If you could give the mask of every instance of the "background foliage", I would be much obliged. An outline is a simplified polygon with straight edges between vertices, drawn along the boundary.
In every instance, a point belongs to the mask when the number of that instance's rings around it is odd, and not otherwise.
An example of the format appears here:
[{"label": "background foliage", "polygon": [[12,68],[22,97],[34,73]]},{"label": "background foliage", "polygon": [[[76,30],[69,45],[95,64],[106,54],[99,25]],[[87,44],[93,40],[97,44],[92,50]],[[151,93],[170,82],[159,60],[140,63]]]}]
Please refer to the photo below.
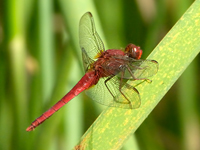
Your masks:
[{"label": "background foliage", "polygon": [[[19,0],[9,0],[5,1],[1,0],[0,3],[0,149],[4,150],[15,149],[72,149],[78,142],[83,134],[102,111],[102,107],[92,101],[83,93],[69,103],[47,121],[32,132],[26,132],[25,130],[35,118],[40,115],[57,101],[76,84],[84,73],[81,62],[81,53],[78,42],[78,24],[81,16],[87,11],[92,11],[96,25],[100,35],[105,43],[106,48],[123,48],[129,43],[134,43],[141,46],[144,53],[142,57],[144,59],[158,43],[193,2],[192,0],[187,0],[183,1],[177,0],[155,1],[151,0],[147,1],[130,1],[132,0],[122,1],[107,0],[96,1],[89,0],[83,1],[51,0],[47,1]],[[144,122],[132,137],[128,140],[123,149],[167,149],[187,149],[194,150],[199,148],[199,115],[200,117],[199,100],[200,96],[198,91],[200,83],[199,74],[199,57],[191,63],[191,64],[182,76],[166,95],[151,114]]]}]

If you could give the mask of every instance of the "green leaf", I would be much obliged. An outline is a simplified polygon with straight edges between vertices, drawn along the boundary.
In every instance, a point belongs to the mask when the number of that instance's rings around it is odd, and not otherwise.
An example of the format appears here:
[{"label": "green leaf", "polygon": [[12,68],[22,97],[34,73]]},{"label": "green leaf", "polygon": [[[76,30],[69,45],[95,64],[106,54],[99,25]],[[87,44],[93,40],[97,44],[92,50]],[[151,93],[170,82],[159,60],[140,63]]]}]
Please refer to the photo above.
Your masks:
[{"label": "green leaf", "polygon": [[[82,138],[79,144],[74,148],[85,149],[90,149],[95,148],[96,150],[109,149],[120,149],[127,138],[134,133],[144,120],[167,92],[180,76],[183,72],[197,55],[199,53],[200,49],[200,1],[195,1],[193,4],[180,19],[165,37],[153,51],[148,58],[158,61],[159,65],[159,69],[157,74],[151,78],[149,78],[153,81],[151,84],[144,82],[137,87],[140,93],[142,102],[140,108],[132,110],[108,107],[98,118],[88,130]],[[129,81],[130,84],[134,84],[136,82]]]}]

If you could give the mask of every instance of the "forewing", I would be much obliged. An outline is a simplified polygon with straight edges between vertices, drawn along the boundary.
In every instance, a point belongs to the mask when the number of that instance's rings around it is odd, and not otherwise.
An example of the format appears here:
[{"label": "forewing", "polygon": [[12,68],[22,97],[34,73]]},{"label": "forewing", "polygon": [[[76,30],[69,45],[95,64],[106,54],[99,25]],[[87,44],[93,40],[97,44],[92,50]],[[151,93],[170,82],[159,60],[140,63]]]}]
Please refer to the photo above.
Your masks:
[{"label": "forewing", "polygon": [[[105,85],[105,80],[108,78],[101,78],[97,84],[97,85],[86,91],[86,95],[87,94],[94,100],[99,103],[107,106],[123,108],[127,109],[131,109],[138,108],[140,105],[140,99],[139,92],[135,88],[130,85],[126,83],[123,83],[123,86],[120,93],[120,81],[117,76],[116,76],[107,81],[106,83],[107,87]],[[108,89],[106,88],[108,87]],[[110,93],[109,91],[110,89]]]},{"label": "forewing", "polygon": [[95,56],[97,56],[97,54],[103,52],[101,51],[105,51],[103,43],[96,30],[92,14],[90,12],[86,12],[82,17],[80,21],[79,28],[79,42],[83,55],[82,53],[83,59],[83,63],[86,71],[88,67],[89,67],[91,62],[94,62],[91,60],[95,60]]},{"label": "forewing", "polygon": [[158,62],[154,60],[135,60],[135,59],[130,61],[126,64],[128,64],[125,70],[124,78],[127,79],[139,80],[146,79],[149,77],[150,77],[156,74],[158,70]]}]

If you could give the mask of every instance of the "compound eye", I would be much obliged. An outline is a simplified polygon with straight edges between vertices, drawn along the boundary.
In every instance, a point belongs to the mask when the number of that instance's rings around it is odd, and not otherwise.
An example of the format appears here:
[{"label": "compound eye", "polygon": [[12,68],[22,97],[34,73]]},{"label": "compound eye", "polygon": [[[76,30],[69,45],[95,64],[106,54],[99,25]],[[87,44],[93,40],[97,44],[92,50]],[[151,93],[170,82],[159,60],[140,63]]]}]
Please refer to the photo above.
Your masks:
[{"label": "compound eye", "polygon": [[136,59],[140,59],[142,54],[142,50],[140,49],[141,48],[133,44],[129,44],[129,46],[128,44],[125,50],[125,53],[130,57]]}]

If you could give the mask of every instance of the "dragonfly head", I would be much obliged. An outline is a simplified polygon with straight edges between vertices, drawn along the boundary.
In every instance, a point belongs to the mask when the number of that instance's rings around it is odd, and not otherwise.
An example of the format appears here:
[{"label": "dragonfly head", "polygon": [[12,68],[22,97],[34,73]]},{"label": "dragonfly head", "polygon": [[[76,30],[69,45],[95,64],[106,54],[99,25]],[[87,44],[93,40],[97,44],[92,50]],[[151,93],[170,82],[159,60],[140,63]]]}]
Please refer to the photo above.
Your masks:
[{"label": "dragonfly head", "polygon": [[133,44],[128,44],[126,48],[125,47],[125,52],[127,56],[135,59],[140,59],[142,54],[142,51],[139,46],[137,46]]}]

